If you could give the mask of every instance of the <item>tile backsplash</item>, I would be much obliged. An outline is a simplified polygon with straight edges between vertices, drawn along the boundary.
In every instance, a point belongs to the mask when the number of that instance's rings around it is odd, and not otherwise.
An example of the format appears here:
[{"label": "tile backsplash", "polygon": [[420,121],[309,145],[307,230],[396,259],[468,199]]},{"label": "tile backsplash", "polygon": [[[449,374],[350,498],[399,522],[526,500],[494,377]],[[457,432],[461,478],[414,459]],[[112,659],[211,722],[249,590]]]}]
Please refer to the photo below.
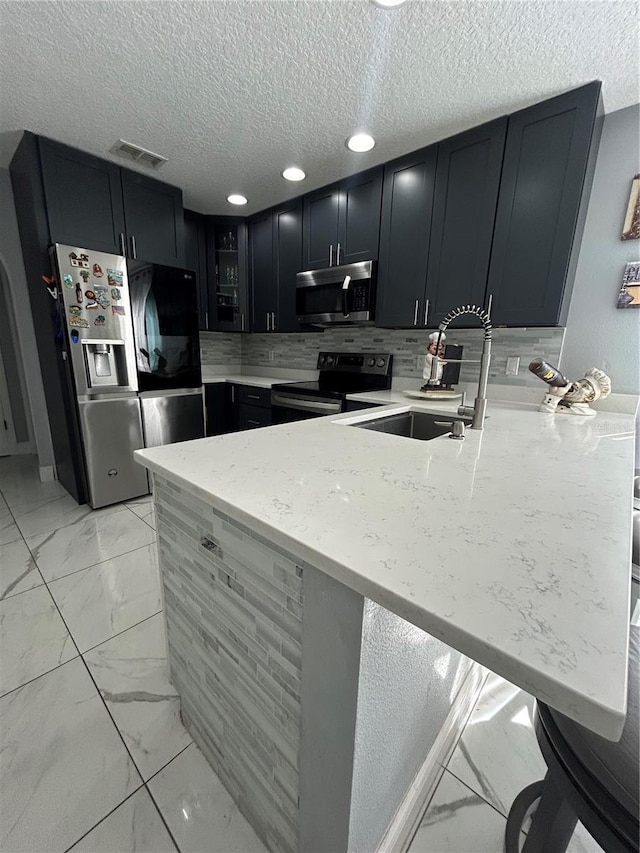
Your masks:
[{"label": "tile backsplash", "polygon": [[[315,370],[317,363],[317,355],[322,350],[351,351],[379,351],[393,353],[393,377],[422,378],[422,367],[418,365],[418,358],[424,356],[428,345],[429,330],[394,330],[365,327],[353,327],[346,329],[327,329],[324,333],[294,334],[261,334],[241,335],[214,333],[200,333],[203,365],[211,366],[240,361],[244,370],[252,367],[302,369]],[[565,332],[564,328],[519,328],[515,329],[494,329],[490,378],[492,383],[516,386],[521,385],[540,385],[540,380],[528,372],[528,363],[538,355],[555,365],[559,364]],[[480,359],[483,333],[481,329],[454,329],[447,332],[447,342],[463,344],[464,348],[463,358],[471,361],[462,365],[460,382],[473,382],[477,378],[479,366],[472,361]],[[520,357],[520,367],[518,376],[505,376],[507,357]]]}]

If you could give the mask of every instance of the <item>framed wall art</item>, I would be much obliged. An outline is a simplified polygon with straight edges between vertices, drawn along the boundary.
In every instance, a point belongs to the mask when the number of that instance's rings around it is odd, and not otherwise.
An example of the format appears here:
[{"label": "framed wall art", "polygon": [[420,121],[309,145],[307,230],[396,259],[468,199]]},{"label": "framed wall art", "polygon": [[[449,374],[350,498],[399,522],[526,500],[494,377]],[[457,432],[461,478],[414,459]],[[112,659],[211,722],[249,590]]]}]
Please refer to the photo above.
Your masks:
[{"label": "framed wall art", "polygon": [[625,217],[621,239],[623,240],[640,239],[640,173],[633,177],[627,211]]},{"label": "framed wall art", "polygon": [[621,287],[618,295],[617,308],[640,308],[640,261],[626,264]]}]

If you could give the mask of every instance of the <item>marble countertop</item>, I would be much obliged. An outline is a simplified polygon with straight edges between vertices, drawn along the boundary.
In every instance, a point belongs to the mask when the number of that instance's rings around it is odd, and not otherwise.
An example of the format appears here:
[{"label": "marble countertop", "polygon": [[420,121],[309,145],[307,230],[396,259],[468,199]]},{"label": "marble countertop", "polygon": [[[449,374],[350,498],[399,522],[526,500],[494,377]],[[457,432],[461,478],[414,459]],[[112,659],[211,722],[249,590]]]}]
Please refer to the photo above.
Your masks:
[{"label": "marble countertop", "polygon": [[269,388],[276,384],[280,384],[297,381],[289,378],[278,378],[266,376],[248,375],[238,373],[224,374],[226,375],[206,374],[203,373],[203,384],[229,383],[245,385],[256,387]]},{"label": "marble countertop", "polygon": [[625,717],[630,583],[631,512],[634,445],[632,417],[602,412],[592,419],[544,414],[525,404],[491,402],[484,432],[469,430],[463,443],[443,437],[425,443],[350,426],[360,420],[415,408],[454,413],[457,403],[417,404],[401,395],[403,402],[375,409],[136,451],[138,461],[350,587],[493,670],[594,731],[613,739],[619,737]]}]

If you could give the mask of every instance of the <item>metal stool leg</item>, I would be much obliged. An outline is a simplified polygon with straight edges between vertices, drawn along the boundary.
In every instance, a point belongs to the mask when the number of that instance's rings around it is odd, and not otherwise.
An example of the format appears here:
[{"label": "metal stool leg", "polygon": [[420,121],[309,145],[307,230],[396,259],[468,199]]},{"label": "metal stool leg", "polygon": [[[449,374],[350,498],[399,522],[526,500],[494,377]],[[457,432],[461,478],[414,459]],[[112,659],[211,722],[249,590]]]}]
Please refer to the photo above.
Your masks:
[{"label": "metal stool leg", "polygon": [[538,806],[529,832],[521,853],[565,853],[575,829],[578,818],[555,784],[551,775],[548,771],[543,784],[542,796]]},{"label": "metal stool leg", "polygon": [[504,853],[520,853],[520,840],[524,821],[529,810],[534,803],[541,798],[544,788],[544,781],[541,780],[531,784],[522,790],[514,800],[509,812],[507,819],[505,834]]}]

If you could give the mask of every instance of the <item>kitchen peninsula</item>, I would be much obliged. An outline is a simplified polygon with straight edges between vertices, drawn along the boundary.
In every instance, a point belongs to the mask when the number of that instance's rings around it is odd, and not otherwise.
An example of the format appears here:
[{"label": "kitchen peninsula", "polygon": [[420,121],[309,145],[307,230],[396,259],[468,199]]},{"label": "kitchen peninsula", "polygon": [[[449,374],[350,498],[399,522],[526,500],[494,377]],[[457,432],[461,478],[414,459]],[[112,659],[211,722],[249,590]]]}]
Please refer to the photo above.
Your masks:
[{"label": "kitchen peninsula", "polygon": [[625,719],[629,598],[633,418],[601,411],[593,420],[540,414],[533,406],[493,402],[484,432],[470,430],[462,443],[443,437],[423,442],[353,427],[359,420],[420,408],[451,417],[447,404],[400,405],[138,451],[136,458],[153,472],[171,678],[181,697],[184,723],[269,850],[373,851],[385,837],[390,848],[406,832],[465,712],[469,711],[484,665],[603,736],[616,739]]}]

